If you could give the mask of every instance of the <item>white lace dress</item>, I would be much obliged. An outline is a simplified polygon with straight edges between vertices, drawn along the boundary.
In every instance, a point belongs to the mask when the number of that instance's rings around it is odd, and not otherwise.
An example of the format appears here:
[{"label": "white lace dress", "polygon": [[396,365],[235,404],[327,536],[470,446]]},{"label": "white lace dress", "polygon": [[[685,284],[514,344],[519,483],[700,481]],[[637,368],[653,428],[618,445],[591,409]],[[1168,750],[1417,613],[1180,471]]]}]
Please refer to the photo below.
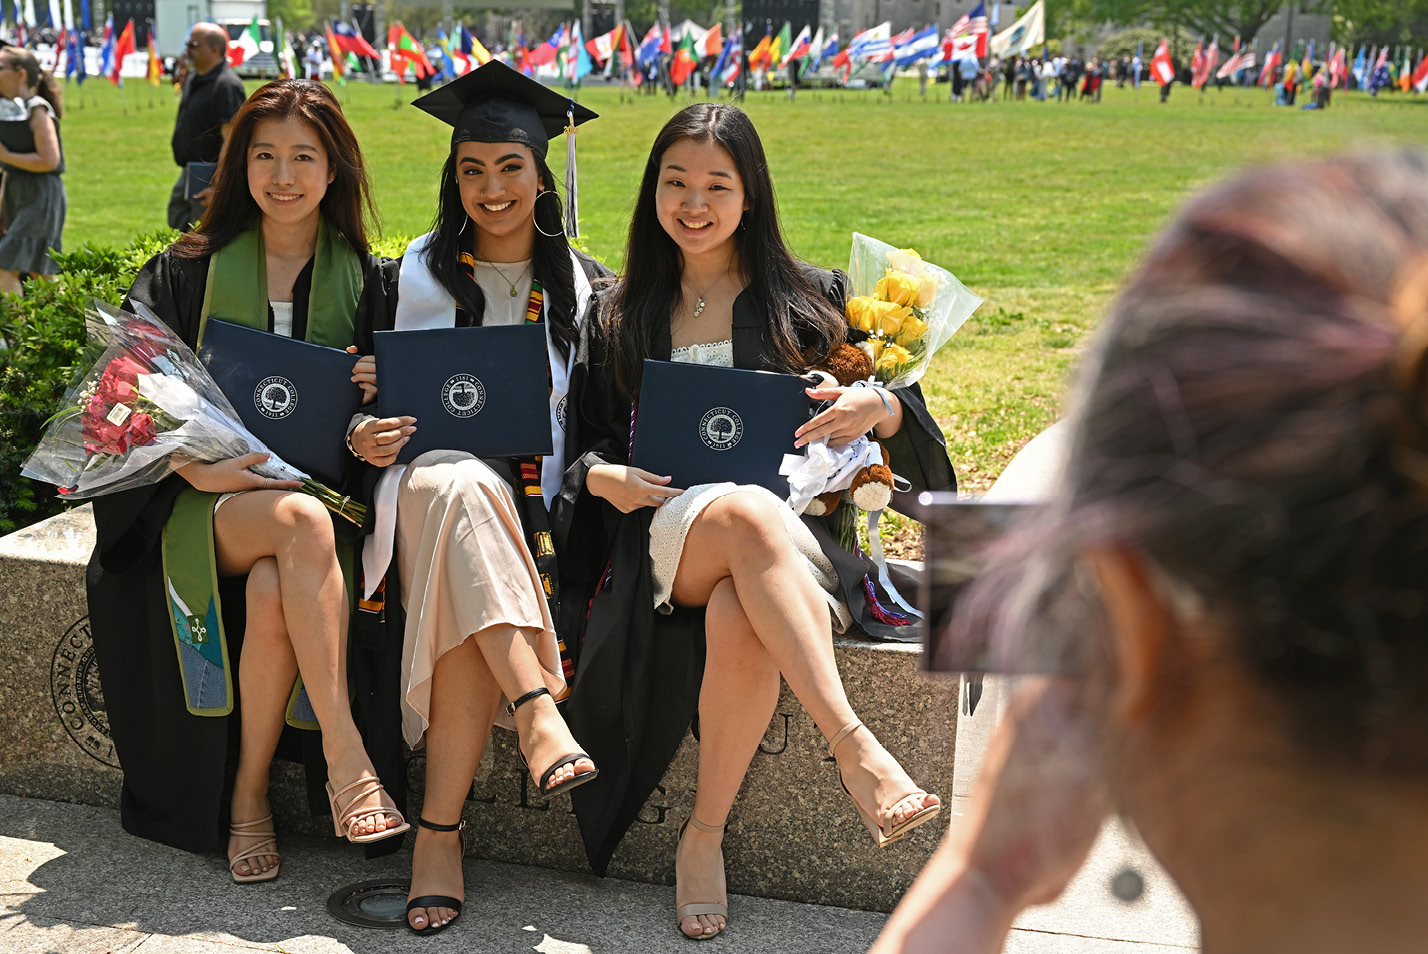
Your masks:
[{"label": "white lace dress", "polygon": [[[723,496],[736,492],[754,493],[776,502],[790,538],[827,598],[835,631],[844,632],[852,619],[847,607],[836,595],[839,591],[838,579],[831,563],[823,553],[811,531],[783,500],[763,487],[726,482],[692,486],[658,508],[652,518],[649,541],[655,609],[666,615],[672,611],[670,597],[687,535],[694,521],[706,506]],[[729,339],[721,342],[694,345],[673,350],[670,360],[723,367],[733,367],[733,342]]]}]

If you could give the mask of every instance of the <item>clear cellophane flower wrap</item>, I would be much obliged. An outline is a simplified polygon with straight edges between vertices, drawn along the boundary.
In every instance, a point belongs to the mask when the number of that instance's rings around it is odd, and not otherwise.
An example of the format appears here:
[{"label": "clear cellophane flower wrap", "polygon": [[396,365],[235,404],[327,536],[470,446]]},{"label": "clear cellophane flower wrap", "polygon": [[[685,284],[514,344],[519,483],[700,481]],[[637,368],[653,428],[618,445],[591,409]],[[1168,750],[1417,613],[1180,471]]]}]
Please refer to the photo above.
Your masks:
[{"label": "clear cellophane flower wrap", "polygon": [[854,232],[849,264],[851,293],[846,311],[850,325],[868,333],[869,338],[860,344],[873,358],[877,382],[890,387],[904,387],[921,379],[937,350],[951,338],[984,300],[965,287],[950,271],[925,261],[912,249],[899,249],[871,237]]},{"label": "clear cellophane flower wrap", "polygon": [[279,458],[243,425],[239,416],[192,350],[152,313],[140,305],[138,316],[95,300],[85,314],[89,342],[79,366],[89,368],[78,375],[22,471],[25,476],[55,485],[62,496],[84,499],[155,483],[188,462],[211,463],[256,452],[270,455],[268,460],[250,468],[264,477],[302,481],[302,491],[317,497],[327,508],[360,526],[366,510]]}]

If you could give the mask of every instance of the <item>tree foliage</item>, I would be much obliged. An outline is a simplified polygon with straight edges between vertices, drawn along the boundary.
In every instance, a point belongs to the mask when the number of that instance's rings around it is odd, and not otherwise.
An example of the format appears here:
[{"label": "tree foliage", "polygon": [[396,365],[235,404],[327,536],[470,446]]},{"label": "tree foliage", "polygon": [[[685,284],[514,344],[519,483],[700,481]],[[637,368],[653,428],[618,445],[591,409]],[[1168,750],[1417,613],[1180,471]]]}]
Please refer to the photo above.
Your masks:
[{"label": "tree foliage", "polygon": [[305,31],[311,29],[316,23],[316,16],[312,0],[267,0],[267,15],[270,20],[275,21],[280,18],[286,31]]},{"label": "tree foliage", "polygon": [[1096,49],[1096,55],[1104,60],[1133,56],[1139,49],[1146,67],[1161,39],[1169,39],[1172,59],[1177,67],[1188,65],[1188,54],[1193,50],[1198,38],[1185,29],[1173,29],[1168,32],[1151,28],[1132,28],[1107,36]]},{"label": "tree foliage", "polygon": [[[1199,36],[1233,37],[1252,38],[1285,4],[1285,0],[1072,0],[1071,6],[1080,18],[1096,22],[1132,26],[1140,25],[1168,31],[1180,28]],[[1389,4],[1395,0],[1380,0]]]},{"label": "tree foliage", "polygon": [[1403,43],[1428,37],[1428,0],[1333,0],[1333,39],[1346,45],[1362,44]]}]

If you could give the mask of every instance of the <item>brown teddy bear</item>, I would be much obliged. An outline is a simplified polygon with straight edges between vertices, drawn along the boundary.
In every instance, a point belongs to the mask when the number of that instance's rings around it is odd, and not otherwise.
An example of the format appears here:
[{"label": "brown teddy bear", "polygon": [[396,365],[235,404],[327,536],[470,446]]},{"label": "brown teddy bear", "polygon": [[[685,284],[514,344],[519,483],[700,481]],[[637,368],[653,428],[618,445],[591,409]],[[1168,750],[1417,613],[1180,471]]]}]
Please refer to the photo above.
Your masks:
[{"label": "brown teddy bear", "polygon": [[[810,516],[822,516],[833,512],[845,495],[860,509],[871,512],[883,510],[891,500],[894,478],[886,448],[881,446],[882,464],[867,466],[855,475],[847,491],[831,491],[814,498],[803,512]],[[855,381],[867,381],[873,374],[874,364],[870,355],[856,344],[844,343],[836,347],[815,370],[833,378],[841,386],[851,386]]]}]

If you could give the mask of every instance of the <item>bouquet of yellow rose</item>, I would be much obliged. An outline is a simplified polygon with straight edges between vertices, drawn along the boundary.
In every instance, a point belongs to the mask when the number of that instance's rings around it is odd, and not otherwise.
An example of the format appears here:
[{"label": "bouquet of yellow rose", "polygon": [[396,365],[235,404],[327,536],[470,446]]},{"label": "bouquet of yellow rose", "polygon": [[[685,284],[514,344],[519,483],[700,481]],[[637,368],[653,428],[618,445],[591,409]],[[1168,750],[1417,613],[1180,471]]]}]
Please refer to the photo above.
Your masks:
[{"label": "bouquet of yellow rose", "polygon": [[877,382],[890,387],[904,387],[922,378],[935,352],[955,333],[983,301],[964,286],[951,272],[925,261],[912,249],[899,249],[861,233],[854,233],[848,273],[854,295],[847,302],[846,312],[850,325],[869,335],[860,345],[873,359]]}]

